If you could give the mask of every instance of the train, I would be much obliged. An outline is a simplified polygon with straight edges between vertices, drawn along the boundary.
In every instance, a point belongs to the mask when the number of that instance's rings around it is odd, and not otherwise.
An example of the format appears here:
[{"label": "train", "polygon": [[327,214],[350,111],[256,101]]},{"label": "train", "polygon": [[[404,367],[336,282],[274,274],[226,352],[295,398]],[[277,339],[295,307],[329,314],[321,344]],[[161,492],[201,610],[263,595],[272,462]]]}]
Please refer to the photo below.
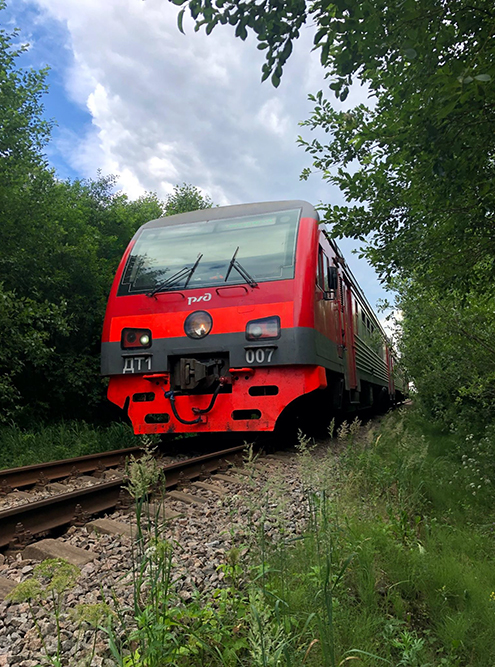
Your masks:
[{"label": "train", "polygon": [[328,423],[333,415],[374,407],[383,408],[403,399],[406,385],[397,370],[395,354],[378,320],[334,240],[328,234],[314,206],[305,201],[290,200],[208,208],[156,219],[144,224],[131,240],[120,263],[108,299],[102,335],[101,374],[109,378],[107,398],[126,413],[136,434],[234,433],[271,432],[299,418],[310,424]]}]

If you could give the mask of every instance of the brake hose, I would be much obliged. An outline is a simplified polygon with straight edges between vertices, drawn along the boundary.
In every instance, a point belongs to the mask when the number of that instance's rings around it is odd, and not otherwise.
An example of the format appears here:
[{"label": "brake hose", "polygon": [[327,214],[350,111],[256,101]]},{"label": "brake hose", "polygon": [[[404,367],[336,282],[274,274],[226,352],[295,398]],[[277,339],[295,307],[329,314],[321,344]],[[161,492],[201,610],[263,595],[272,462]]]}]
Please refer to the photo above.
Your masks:
[{"label": "brake hose", "polygon": [[213,408],[223,383],[220,382],[213,394],[210,402],[206,409],[202,409],[193,407],[192,409],[193,413],[199,415],[195,420],[184,420],[179,415],[175,403],[175,395],[173,390],[164,392],[165,398],[169,399],[173,413],[176,419],[183,424],[190,425],[201,423],[201,415],[208,413]]}]

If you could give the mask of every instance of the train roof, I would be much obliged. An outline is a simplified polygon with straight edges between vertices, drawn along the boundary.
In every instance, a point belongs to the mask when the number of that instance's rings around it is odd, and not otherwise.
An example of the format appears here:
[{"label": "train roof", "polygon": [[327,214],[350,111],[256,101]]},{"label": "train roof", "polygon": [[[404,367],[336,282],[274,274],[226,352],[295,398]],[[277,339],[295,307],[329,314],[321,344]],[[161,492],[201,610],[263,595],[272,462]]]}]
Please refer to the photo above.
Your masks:
[{"label": "train roof", "polygon": [[314,206],[303,200],[288,200],[284,201],[263,202],[208,208],[159,218],[144,224],[141,228],[151,228],[217,220],[269,213],[300,208],[302,217],[312,217],[319,221],[319,216]]}]

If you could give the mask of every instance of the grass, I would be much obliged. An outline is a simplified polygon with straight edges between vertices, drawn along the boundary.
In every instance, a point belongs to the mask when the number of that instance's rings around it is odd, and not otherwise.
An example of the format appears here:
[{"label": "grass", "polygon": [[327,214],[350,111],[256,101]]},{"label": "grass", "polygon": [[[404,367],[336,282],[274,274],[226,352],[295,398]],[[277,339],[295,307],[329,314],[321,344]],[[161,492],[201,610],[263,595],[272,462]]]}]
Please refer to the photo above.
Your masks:
[{"label": "grass", "polygon": [[139,442],[139,438],[133,434],[131,427],[122,423],[115,423],[105,427],[96,427],[81,421],[69,421],[27,430],[15,425],[0,427],[0,469],[15,467],[80,456],[111,450],[137,446]]},{"label": "grass", "polygon": [[[490,478],[474,463],[469,470],[462,462],[480,448],[475,444],[467,456],[466,438],[437,431],[412,411],[391,414],[378,429],[351,440],[352,429],[345,429],[337,453],[313,454],[304,443],[301,458],[312,518],[303,539],[290,545],[265,550],[268,589],[274,598],[284,598],[282,607],[297,633],[305,629],[303,647],[313,645],[303,664],[317,666],[356,663],[368,665],[430,665],[492,667],[495,662],[495,619],[494,496],[492,484],[473,484],[473,473]],[[300,655],[294,655],[292,664],[302,664]]]},{"label": "grass", "polygon": [[[189,667],[205,664],[258,667],[345,667],[349,665],[408,667],[492,667],[495,663],[495,613],[494,500],[495,460],[487,454],[494,450],[489,428],[484,435],[445,433],[435,428],[411,408],[388,415],[379,426],[359,428],[359,423],[341,426],[328,449],[316,448],[304,434],[299,435],[299,461],[309,519],[302,535],[295,536],[285,527],[287,504],[285,481],[281,478],[270,479],[264,492],[253,500],[252,515],[262,514],[243,534],[243,544],[232,534],[234,544],[223,567],[226,585],[210,594],[196,593],[185,603],[173,584],[174,544],[165,540],[158,520],[144,514],[150,486],[157,482],[152,455],[130,463],[128,486],[137,503],[138,531],[133,547],[134,600],[132,609],[121,609],[115,600],[105,629],[114,661],[123,667],[157,667],[167,664]],[[269,540],[264,527],[278,525],[277,539]]]}]

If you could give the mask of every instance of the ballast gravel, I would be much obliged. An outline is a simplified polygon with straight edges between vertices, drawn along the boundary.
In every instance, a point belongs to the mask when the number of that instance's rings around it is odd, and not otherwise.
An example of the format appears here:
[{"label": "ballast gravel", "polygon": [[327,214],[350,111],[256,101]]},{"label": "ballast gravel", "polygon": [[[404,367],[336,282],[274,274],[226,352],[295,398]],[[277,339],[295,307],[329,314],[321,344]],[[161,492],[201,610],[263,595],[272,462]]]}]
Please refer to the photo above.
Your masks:
[{"label": "ballast gravel", "polygon": [[[190,484],[180,488],[186,493],[203,497],[208,502],[193,506],[172,500],[165,500],[166,506],[179,512],[181,516],[166,524],[163,538],[174,543],[173,578],[182,599],[187,603],[196,589],[208,593],[221,587],[224,574],[219,567],[225,563],[227,554],[232,547],[247,545],[262,521],[266,539],[275,541],[281,538],[281,524],[284,538],[301,533],[307,521],[307,506],[301,469],[296,454],[274,458],[262,458],[263,464],[252,468],[250,477],[242,476],[242,483],[221,482],[210,477],[207,481],[224,489],[227,495],[221,497],[213,491]],[[130,537],[95,533],[84,527],[71,527],[60,539],[80,548],[96,552],[96,558],[82,567],[76,586],[68,591],[61,619],[61,664],[97,667],[113,667],[117,664],[111,657],[105,635],[98,631],[94,656],[89,664],[94,639],[93,631],[78,628],[70,611],[80,604],[94,604],[118,598],[121,607],[132,607],[132,543]],[[0,605],[0,667],[32,667],[46,663],[45,651],[31,617],[28,604],[2,601]],[[0,577],[6,577],[15,582],[21,582],[30,577],[37,562],[23,559],[21,553],[0,561]],[[53,655],[57,644],[53,614],[48,604],[33,606],[37,624],[44,637],[46,650]],[[135,517],[132,511],[115,511],[108,518],[135,525]],[[318,451],[324,451],[329,446],[322,443]]]},{"label": "ballast gravel", "polygon": [[[0,497],[0,511],[6,510],[21,505],[42,500],[65,493],[69,493],[76,490],[124,477],[124,468],[122,466],[116,469],[110,467],[102,472],[101,477],[93,476],[89,474],[80,474],[59,480],[55,482],[50,482],[39,488],[35,487],[28,489],[13,489],[12,492]],[[182,455],[176,456],[160,456],[159,461],[160,465],[164,466],[184,460],[189,457]]]}]

